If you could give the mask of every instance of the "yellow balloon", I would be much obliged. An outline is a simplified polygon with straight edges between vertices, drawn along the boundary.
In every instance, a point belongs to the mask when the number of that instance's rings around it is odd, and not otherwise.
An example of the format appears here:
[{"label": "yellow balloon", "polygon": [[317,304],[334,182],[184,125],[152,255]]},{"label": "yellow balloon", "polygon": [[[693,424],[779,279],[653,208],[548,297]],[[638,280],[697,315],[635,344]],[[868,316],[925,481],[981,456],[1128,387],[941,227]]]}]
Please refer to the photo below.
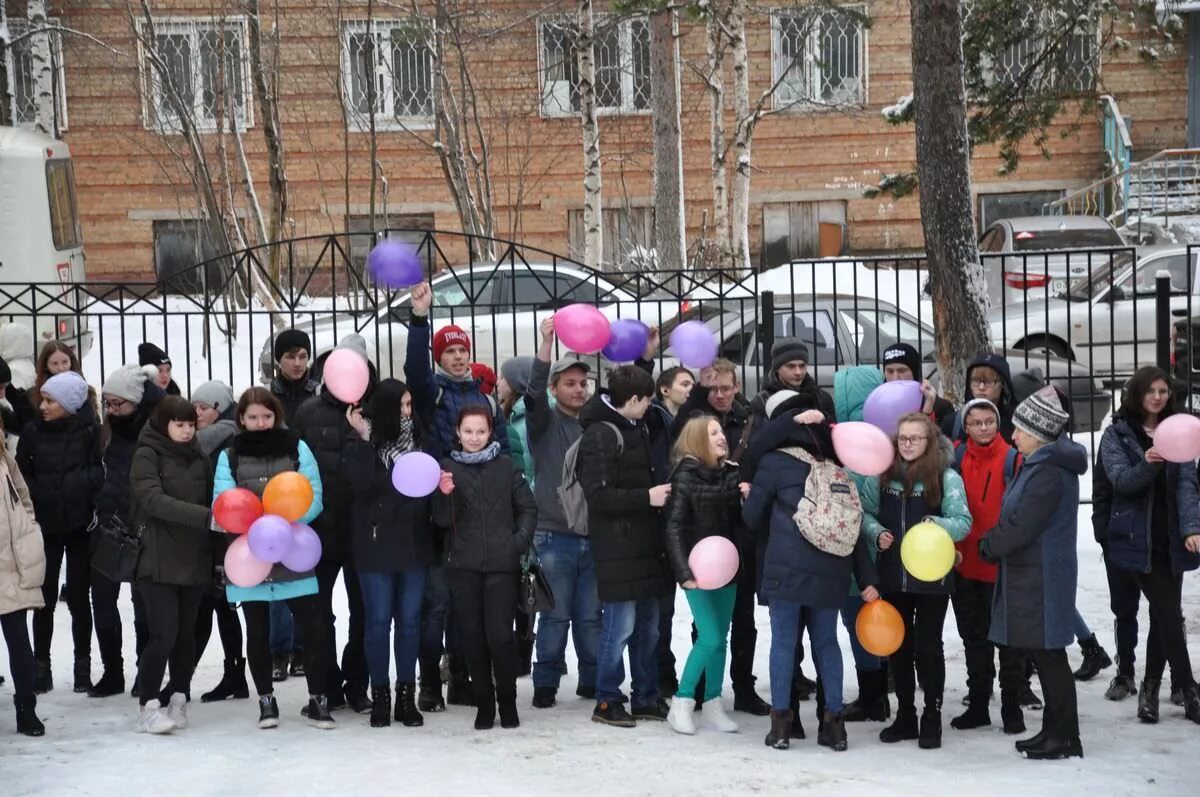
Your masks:
[{"label": "yellow balloon", "polygon": [[901,559],[906,570],[917,579],[924,581],[940,581],[952,570],[955,559],[955,546],[948,532],[940,526],[931,522],[922,522],[912,527],[905,533],[901,546]]}]

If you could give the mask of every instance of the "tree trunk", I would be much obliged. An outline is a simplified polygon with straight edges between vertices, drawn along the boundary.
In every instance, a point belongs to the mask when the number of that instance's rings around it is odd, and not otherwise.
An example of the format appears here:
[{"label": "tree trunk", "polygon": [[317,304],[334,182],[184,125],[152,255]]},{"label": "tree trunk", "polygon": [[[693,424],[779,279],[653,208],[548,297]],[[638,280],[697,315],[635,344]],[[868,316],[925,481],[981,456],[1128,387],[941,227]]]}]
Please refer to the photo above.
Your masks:
[{"label": "tree trunk", "polygon": [[[259,124],[263,134],[268,156],[269,204],[265,243],[274,243],[280,240],[288,209],[287,181],[284,169],[284,150],[278,115],[277,93],[278,81],[268,82],[267,70],[262,55],[262,40],[260,6],[259,0],[248,0],[249,57],[255,93],[261,116]],[[270,248],[270,272],[276,280],[279,276],[279,259],[281,251],[277,245]],[[277,69],[279,53],[276,47],[272,61]]]},{"label": "tree trunk", "polygon": [[650,46],[650,75],[653,129],[653,186],[655,217],[654,222],[654,241],[657,263],[661,268],[678,269],[686,267],[686,245],[684,208],[679,86],[679,58],[674,10],[663,10],[651,14],[649,18]]},{"label": "tree trunk", "polygon": [[[56,116],[52,51],[52,44],[49,33],[37,33],[28,38],[31,61],[33,94],[35,105],[35,131],[58,139],[58,128]],[[47,28],[47,16],[45,0],[28,0],[27,15],[30,30],[37,31]]]},{"label": "tree trunk", "polygon": [[920,207],[931,285],[942,393],[952,399],[965,394],[963,380],[969,359],[988,348],[988,331],[985,319],[988,301],[985,279],[975,239],[970,171],[970,149],[967,131],[960,0],[911,0],[911,17],[915,131]]},{"label": "tree trunk", "polygon": [[725,95],[724,70],[726,46],[722,24],[726,23],[713,9],[714,16],[708,20],[706,27],[706,84],[710,102],[710,137],[714,243],[718,263],[723,267],[729,267],[731,259],[728,175],[726,168],[727,144],[725,122]]},{"label": "tree trunk", "polygon": [[745,32],[745,23],[747,10],[747,0],[732,0],[729,18],[729,24],[732,40],[732,69],[734,80],[734,94],[733,103],[736,125],[733,147],[735,162],[730,216],[731,242],[735,267],[745,273],[751,270],[749,239],[749,217],[751,162],[751,139],[755,120],[751,111],[748,54]]},{"label": "tree trunk", "polygon": [[580,109],[582,124],[584,159],[584,204],[583,208],[584,250],[583,261],[587,266],[598,269],[603,265],[602,183],[600,144],[600,133],[596,115],[594,31],[593,9],[591,0],[579,0],[577,13],[579,32],[577,44],[579,81]]}]

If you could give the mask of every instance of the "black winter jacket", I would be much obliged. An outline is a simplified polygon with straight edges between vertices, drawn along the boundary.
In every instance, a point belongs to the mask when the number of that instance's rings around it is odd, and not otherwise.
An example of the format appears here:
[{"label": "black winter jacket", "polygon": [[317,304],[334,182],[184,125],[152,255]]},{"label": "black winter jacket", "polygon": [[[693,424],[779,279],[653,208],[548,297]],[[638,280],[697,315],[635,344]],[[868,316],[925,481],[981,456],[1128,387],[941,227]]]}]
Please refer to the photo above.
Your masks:
[{"label": "black winter jacket", "polygon": [[412,568],[432,566],[437,560],[430,498],[409,498],[398,492],[392,484],[391,469],[384,465],[375,446],[352,432],[343,453],[344,471],[353,491],[352,510],[352,557],[355,569],[368,572],[397,572]]},{"label": "black winter jacket", "polygon": [[143,541],[143,550],[137,565],[137,579],[157,583],[187,586],[204,586],[212,584],[215,540],[209,529],[212,477],[209,458],[203,454],[194,439],[186,444],[177,443],[148,425],[143,430],[132,461],[130,476],[133,522]]},{"label": "black winter jacket", "polygon": [[[812,374],[807,374],[799,388],[791,388],[773,375],[764,385],[762,390],[750,401],[749,414],[756,416],[755,421],[756,426],[751,434],[758,434],[766,419],[766,402],[775,393],[781,390],[791,389],[809,398],[809,408],[820,410],[831,424],[836,420],[836,412],[834,400],[828,392],[818,386]],[[730,441],[731,452],[736,446],[736,442]]]},{"label": "black winter jacket", "polygon": [[290,424],[308,446],[317,460],[324,492],[324,510],[311,525],[322,541],[322,559],[340,562],[347,562],[351,547],[350,515],[352,496],[351,488],[342,471],[343,451],[351,430],[345,416],[348,406],[334,397],[327,388],[322,388],[320,394],[305,401],[299,408]]},{"label": "black winter jacket", "polygon": [[18,445],[17,462],[27,483],[37,519],[45,536],[56,536],[86,529],[92,522],[104,478],[99,427],[92,412],[82,412],[51,423],[40,419],[23,430]]},{"label": "black winter jacket", "polygon": [[279,399],[284,408],[284,418],[289,427],[293,426],[297,412],[304,402],[318,395],[322,386],[308,375],[296,383],[279,375],[271,381],[270,391]]},{"label": "black winter jacket", "polygon": [[449,496],[436,491],[433,500],[433,519],[445,535],[445,566],[479,572],[517,572],[520,568],[520,558],[528,550],[537,522],[537,505],[521,470],[508,455],[499,455],[480,464],[465,464],[446,456],[441,463],[442,469],[453,474],[455,488]]},{"label": "black winter jacket", "polygon": [[680,461],[671,479],[672,491],[667,507],[665,527],[665,541],[668,558],[675,580],[680,583],[693,579],[688,560],[692,547],[701,539],[711,536],[721,536],[736,542],[735,531],[741,524],[738,473],[735,465],[728,463],[716,468],[709,467],[690,456]]},{"label": "black winter jacket", "polygon": [[[578,476],[588,502],[588,526],[600,601],[619,602],[652,597],[658,594],[664,579],[663,542],[658,510],[650,506],[649,489],[654,485],[648,435],[644,424],[631,422],[615,411],[601,395],[596,395],[584,406],[580,418],[584,430],[578,454]],[[615,425],[622,435],[623,447],[619,454],[615,435],[609,423]]]},{"label": "black winter jacket", "polygon": [[130,516],[130,473],[134,452],[137,448],[140,435],[154,409],[166,394],[154,384],[146,383],[143,399],[133,414],[128,416],[109,416],[102,430],[102,438],[107,438],[103,452],[104,481],[97,504],[97,516],[116,516],[128,523]]}]

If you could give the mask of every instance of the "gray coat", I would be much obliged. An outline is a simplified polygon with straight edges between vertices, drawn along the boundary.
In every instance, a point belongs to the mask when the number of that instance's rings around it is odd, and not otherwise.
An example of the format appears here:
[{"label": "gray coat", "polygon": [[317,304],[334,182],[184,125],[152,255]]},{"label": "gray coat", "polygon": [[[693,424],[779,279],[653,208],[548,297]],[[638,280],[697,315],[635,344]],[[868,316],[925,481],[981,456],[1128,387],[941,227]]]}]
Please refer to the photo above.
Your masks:
[{"label": "gray coat", "polygon": [[576,533],[568,526],[557,492],[562,482],[562,470],[566,452],[582,435],[582,427],[578,418],[568,416],[551,404],[547,392],[550,364],[535,358],[531,379],[524,400],[526,409],[525,424],[535,469],[534,492],[538,507],[538,530],[570,534]]}]

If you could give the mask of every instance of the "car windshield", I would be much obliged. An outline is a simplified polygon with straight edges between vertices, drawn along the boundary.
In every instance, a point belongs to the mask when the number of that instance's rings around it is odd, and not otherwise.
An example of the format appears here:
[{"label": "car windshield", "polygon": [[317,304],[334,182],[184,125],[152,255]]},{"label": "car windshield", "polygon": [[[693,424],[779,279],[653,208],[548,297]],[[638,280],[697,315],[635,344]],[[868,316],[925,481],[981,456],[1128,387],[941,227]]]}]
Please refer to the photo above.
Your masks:
[{"label": "car windshield", "polygon": [[1114,246],[1125,246],[1124,242],[1116,231],[1110,228],[1030,230],[1014,231],[1013,242],[1014,251],[1035,251]]},{"label": "car windshield", "polygon": [[735,312],[734,307],[728,302],[723,306],[715,302],[695,304],[685,309],[674,317],[660,325],[659,331],[660,341],[657,359],[669,355],[669,342],[671,333],[678,325],[687,321],[699,320],[709,322],[725,313]]},{"label": "car windshield", "polygon": [[1111,257],[1101,258],[1089,265],[1089,274],[1076,278],[1070,282],[1067,291],[1060,292],[1057,296],[1075,301],[1083,301],[1095,298],[1115,283],[1121,282],[1123,274],[1128,272],[1133,261],[1133,254],[1125,252]]}]

